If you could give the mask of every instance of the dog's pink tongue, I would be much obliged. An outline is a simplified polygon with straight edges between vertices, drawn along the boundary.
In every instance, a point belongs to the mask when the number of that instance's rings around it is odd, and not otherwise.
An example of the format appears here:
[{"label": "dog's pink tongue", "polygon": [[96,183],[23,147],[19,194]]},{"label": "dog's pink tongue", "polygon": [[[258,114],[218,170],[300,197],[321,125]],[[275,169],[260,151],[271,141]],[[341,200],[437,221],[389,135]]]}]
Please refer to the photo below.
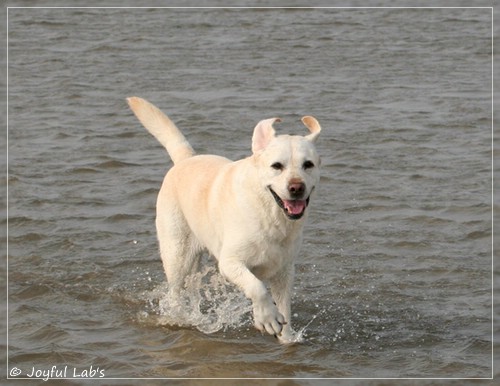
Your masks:
[{"label": "dog's pink tongue", "polygon": [[301,213],[305,210],[306,204],[306,200],[283,200],[284,205],[287,211],[291,214],[296,215]]}]

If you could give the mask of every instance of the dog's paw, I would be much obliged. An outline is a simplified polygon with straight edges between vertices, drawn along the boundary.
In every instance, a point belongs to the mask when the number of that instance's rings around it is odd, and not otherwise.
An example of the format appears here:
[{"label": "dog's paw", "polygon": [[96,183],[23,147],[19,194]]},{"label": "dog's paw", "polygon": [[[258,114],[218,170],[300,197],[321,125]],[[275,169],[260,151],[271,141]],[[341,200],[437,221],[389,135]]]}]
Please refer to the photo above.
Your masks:
[{"label": "dog's paw", "polygon": [[260,304],[254,304],[253,308],[254,320],[254,324],[257,329],[262,332],[266,332],[272,335],[279,336],[283,330],[283,326],[287,323],[284,317],[278,310],[276,306],[271,301],[267,301]]}]

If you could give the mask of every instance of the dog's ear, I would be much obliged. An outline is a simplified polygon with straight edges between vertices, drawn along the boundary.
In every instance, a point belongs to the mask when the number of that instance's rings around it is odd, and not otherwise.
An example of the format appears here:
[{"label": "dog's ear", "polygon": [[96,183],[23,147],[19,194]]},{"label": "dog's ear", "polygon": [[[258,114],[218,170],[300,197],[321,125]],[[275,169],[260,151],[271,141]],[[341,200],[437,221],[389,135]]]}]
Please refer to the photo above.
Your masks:
[{"label": "dog's ear", "polygon": [[302,121],[306,127],[310,130],[311,134],[307,135],[305,138],[312,142],[315,142],[321,131],[321,128],[318,121],[313,117],[311,116],[303,116]]},{"label": "dog's ear", "polygon": [[275,136],[275,131],[272,125],[275,122],[281,122],[281,118],[272,118],[260,121],[256,126],[253,133],[252,142],[252,151],[254,154],[264,149]]}]

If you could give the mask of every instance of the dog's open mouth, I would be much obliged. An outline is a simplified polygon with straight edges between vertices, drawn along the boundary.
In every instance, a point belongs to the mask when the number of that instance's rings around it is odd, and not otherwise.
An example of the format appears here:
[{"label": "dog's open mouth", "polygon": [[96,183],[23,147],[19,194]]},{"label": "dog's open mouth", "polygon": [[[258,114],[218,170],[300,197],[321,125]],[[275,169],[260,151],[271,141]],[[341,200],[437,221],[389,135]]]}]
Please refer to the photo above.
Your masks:
[{"label": "dog's open mouth", "polygon": [[271,193],[278,205],[278,206],[282,208],[287,217],[293,220],[300,219],[304,214],[307,207],[309,203],[309,197],[304,200],[287,200],[281,199],[273,189],[269,187]]}]

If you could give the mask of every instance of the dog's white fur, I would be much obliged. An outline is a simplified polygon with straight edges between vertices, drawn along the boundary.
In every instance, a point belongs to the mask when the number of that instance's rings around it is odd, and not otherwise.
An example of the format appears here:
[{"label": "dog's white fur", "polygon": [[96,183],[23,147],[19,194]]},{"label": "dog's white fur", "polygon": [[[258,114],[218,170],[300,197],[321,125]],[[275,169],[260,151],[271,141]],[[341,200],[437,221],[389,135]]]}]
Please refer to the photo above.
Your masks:
[{"label": "dog's white fur", "polygon": [[[140,97],[127,98],[130,107],[141,122],[167,150],[174,163],[166,175],[158,196],[156,225],[162,260],[171,291],[176,295],[184,286],[186,277],[197,270],[201,253],[207,250],[217,258],[220,272],[231,282],[237,285],[253,303],[255,328],[276,336],[284,343],[297,341],[297,337],[290,324],[290,305],[294,272],[294,260],[301,246],[303,226],[306,220],[309,197],[319,182],[320,159],[313,145],[322,129],[316,119],[308,116],[301,119],[311,133],[306,136],[276,135],[272,125],[278,118],[267,119],[258,123],[254,130],[252,141],[252,156],[235,162],[216,155],[197,155],[174,123],[157,108]],[[264,283],[269,283],[272,298],[268,292]]]}]

